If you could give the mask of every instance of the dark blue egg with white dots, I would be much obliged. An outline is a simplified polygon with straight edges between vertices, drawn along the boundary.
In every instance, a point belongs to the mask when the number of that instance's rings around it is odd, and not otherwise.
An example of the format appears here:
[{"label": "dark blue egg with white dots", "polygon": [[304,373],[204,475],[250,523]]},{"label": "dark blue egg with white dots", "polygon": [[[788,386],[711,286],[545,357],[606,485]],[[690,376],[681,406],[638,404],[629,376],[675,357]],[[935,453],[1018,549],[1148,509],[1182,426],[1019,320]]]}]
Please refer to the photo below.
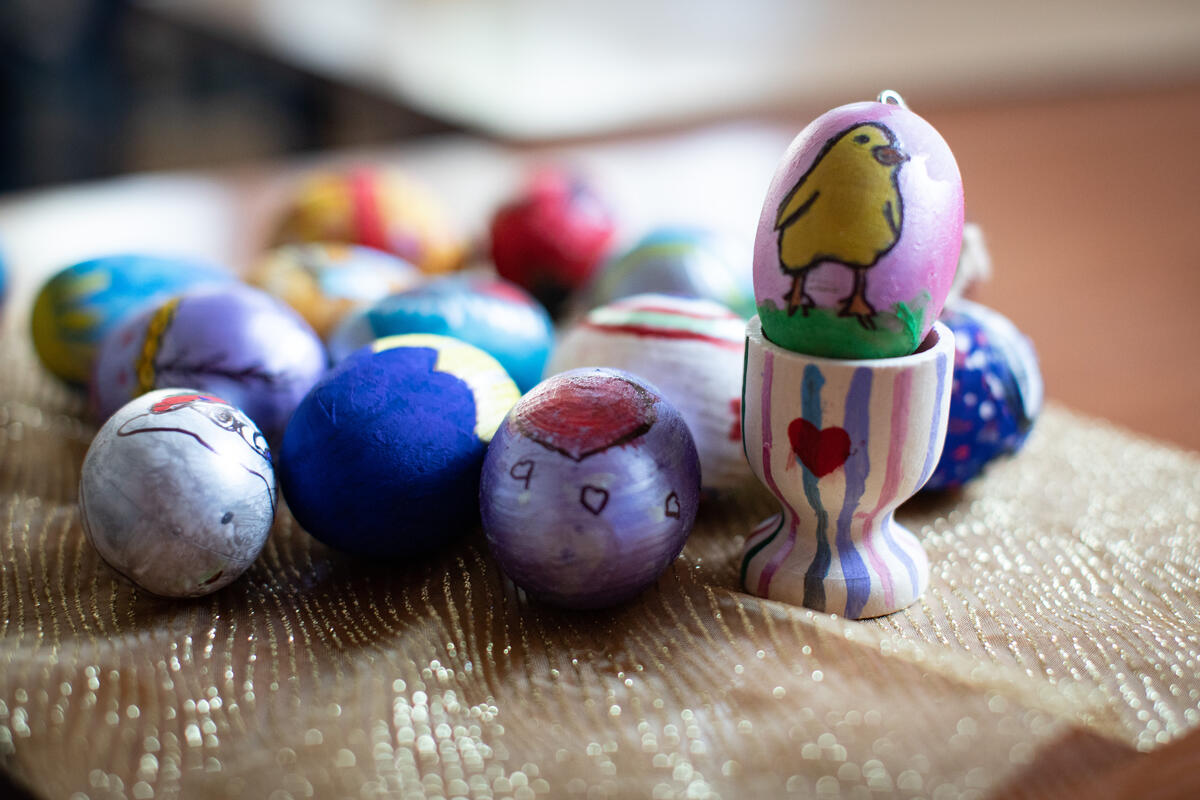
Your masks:
[{"label": "dark blue egg with white dots", "polygon": [[961,299],[943,312],[940,319],[954,331],[956,350],[948,430],[941,458],[924,491],[956,488],[978,476],[989,462],[1001,456],[1016,453],[1023,445],[1043,405],[1043,384],[1033,344],[1006,317],[985,306]]}]

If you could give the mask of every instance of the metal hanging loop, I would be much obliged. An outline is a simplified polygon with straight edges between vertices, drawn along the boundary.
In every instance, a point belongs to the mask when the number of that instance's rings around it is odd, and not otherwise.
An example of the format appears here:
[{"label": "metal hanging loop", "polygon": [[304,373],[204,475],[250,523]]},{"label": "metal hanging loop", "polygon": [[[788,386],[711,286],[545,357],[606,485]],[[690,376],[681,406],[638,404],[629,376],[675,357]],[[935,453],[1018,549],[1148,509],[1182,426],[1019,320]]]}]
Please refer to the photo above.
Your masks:
[{"label": "metal hanging loop", "polygon": [[898,106],[907,110],[908,106],[901,95],[896,91],[889,89],[885,89],[878,94],[877,102],[894,105]]}]

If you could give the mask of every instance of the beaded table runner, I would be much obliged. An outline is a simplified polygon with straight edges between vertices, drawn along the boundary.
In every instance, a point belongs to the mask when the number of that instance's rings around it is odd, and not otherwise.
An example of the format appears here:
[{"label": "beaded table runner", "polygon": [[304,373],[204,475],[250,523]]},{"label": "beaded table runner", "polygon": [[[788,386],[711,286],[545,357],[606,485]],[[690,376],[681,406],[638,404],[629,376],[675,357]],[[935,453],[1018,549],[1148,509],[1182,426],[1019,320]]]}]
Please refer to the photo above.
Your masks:
[{"label": "beaded table runner", "polygon": [[814,796],[984,797],[1014,785],[1053,794],[1117,756],[1169,743],[1200,723],[1200,457],[1140,439],[1051,405],[1023,453],[959,494],[913,501],[898,516],[922,538],[932,565],[932,586],[917,605],[887,618],[859,623],[759,599],[738,590],[738,559],[745,534],[774,508],[761,489],[705,505],[684,554],[653,588],[628,605],[602,612],[566,613],[531,602],[500,575],[477,530],[428,560],[409,563],[364,562],[336,554],[306,535],[283,511],[258,562],[237,582],[207,599],[170,602],[134,589],[108,569],[85,541],[75,503],[80,466],[94,427],[83,417],[83,401],[43,375],[20,334],[8,333],[0,347],[0,766],[36,796],[86,798],[245,797],[693,798]]}]

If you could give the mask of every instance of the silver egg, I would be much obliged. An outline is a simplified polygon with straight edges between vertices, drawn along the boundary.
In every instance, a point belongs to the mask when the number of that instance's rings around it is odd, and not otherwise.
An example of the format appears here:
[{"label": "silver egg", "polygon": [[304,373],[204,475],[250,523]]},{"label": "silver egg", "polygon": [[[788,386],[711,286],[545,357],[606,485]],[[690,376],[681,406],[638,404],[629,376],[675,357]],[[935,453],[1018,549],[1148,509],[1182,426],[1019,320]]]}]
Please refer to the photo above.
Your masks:
[{"label": "silver egg", "polygon": [[138,397],[120,408],[100,429],[90,447],[82,467],[79,502],[84,531],[105,562],[134,583],[155,594],[174,597],[206,595],[232,582],[252,564],[265,544],[275,516],[276,483],[266,439],[250,419],[238,409],[215,396],[190,389],[160,389]]}]

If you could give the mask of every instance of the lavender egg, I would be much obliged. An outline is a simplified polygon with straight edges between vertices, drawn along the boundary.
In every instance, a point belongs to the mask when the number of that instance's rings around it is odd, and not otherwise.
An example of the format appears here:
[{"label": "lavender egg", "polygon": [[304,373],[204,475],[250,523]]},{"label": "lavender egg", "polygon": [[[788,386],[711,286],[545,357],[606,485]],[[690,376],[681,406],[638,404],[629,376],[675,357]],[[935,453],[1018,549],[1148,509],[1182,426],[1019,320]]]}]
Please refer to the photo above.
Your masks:
[{"label": "lavender egg", "polygon": [[106,418],[129,399],[161,386],[189,386],[226,398],[245,412],[272,441],[281,434],[293,410],[326,369],[325,351],[312,329],[295,311],[267,293],[240,284],[196,290],[171,298],[125,320],[103,340],[91,385],[92,408],[100,419]]},{"label": "lavender egg", "polygon": [[530,594],[552,604],[572,608],[602,608],[626,601],[653,584],[681,551],[696,517],[701,475],[696,448],[683,417],[653,386],[622,370],[589,368],[568,371],[540,383],[513,407],[490,444],[484,461],[480,492],[483,525],[491,552],[509,577]]},{"label": "lavender egg", "polygon": [[766,195],[754,247],[754,292],[765,337],[782,348],[821,357],[859,359],[907,356],[915,351],[934,324],[949,292],[962,242],[963,192],[959,168],[946,142],[928,122],[899,104],[864,102],[838,107],[817,118],[798,135],[785,154]]},{"label": "lavender egg", "polygon": [[79,500],[84,533],[106,563],[133,582],[156,595],[188,597],[208,594],[232,582],[252,564],[266,542],[276,510],[276,485],[269,448],[262,434],[248,417],[222,399],[190,389],[162,389],[142,395],[119,409],[99,430],[82,465]]}]

